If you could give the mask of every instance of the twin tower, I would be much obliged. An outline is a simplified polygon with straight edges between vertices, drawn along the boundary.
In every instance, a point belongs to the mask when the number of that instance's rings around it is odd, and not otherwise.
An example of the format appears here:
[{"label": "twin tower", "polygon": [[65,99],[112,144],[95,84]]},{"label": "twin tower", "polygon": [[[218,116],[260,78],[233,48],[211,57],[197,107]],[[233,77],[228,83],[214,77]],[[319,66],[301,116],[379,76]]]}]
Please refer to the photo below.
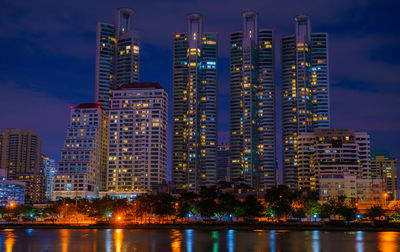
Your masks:
[{"label": "twin tower", "polygon": [[[258,12],[246,11],[242,13],[242,30],[230,32],[230,120],[231,164],[230,179],[241,181],[261,192],[277,184],[278,176],[276,145],[276,113],[275,40],[274,29],[259,29]],[[217,105],[218,39],[217,33],[204,32],[202,15],[190,14],[187,18],[187,32],[174,33],[173,52],[172,167],[172,180],[178,188],[196,192],[202,186],[216,185],[216,156],[218,140],[217,133]],[[304,132],[310,132],[315,128],[329,128],[329,80],[328,57],[328,37],[326,33],[311,33],[310,16],[300,15],[295,17],[295,34],[281,37],[282,129],[284,183],[292,187],[297,187],[298,182],[297,169],[297,137]],[[110,106],[110,91],[125,83],[139,81],[139,42],[132,26],[133,9],[121,8],[115,12],[113,24],[98,23],[96,65],[96,100],[107,110]]]}]

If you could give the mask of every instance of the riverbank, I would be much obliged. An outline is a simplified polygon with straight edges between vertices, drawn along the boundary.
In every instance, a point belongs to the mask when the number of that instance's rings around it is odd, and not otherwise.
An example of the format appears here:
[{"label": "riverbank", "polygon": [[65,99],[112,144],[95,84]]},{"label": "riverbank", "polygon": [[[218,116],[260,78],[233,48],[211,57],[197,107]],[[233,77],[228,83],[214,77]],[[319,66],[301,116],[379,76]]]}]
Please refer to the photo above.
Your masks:
[{"label": "riverbank", "polygon": [[328,231],[367,231],[371,232],[388,231],[400,231],[400,224],[396,223],[395,224],[389,223],[380,224],[368,223],[335,224],[329,223],[268,223],[214,223],[210,224],[206,223],[171,224],[125,224],[127,225],[119,224],[94,224],[90,225],[68,224],[27,224],[1,224],[0,229],[139,229],[157,230],[182,229],[211,230],[227,230],[231,229],[248,231],[263,230],[280,230],[303,231],[311,230]]}]

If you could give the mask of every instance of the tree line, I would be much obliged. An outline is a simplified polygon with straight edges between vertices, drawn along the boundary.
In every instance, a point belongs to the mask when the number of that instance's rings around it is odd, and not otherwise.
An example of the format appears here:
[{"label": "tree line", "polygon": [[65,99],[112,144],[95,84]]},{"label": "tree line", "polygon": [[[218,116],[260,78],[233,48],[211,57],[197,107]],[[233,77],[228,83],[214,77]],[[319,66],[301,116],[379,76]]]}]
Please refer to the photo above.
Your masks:
[{"label": "tree line", "polygon": [[[220,192],[216,187],[202,187],[198,193],[190,192],[183,192],[178,196],[162,193],[156,195],[148,194],[140,195],[131,201],[124,199],[114,199],[108,196],[91,200],[83,199],[65,199],[57,201],[42,208],[23,205],[17,205],[13,207],[7,206],[0,207],[0,214],[3,219],[22,219],[33,222],[39,219],[45,219],[54,223],[62,221],[67,222],[88,220],[101,221],[123,221],[135,223],[186,223],[190,221],[248,221],[265,220],[276,221],[299,220],[306,218],[310,220],[324,219],[329,220],[338,219],[350,221],[364,217],[359,213],[354,199],[347,199],[343,196],[331,199],[321,204],[318,201],[318,191],[293,190],[284,185],[280,185],[267,190],[261,199],[254,195],[248,195],[242,199],[238,199],[232,194]],[[387,212],[379,206],[372,206],[368,211],[366,217],[373,219],[384,217]],[[389,218],[400,219],[400,203],[394,201],[388,206],[392,214]]]}]

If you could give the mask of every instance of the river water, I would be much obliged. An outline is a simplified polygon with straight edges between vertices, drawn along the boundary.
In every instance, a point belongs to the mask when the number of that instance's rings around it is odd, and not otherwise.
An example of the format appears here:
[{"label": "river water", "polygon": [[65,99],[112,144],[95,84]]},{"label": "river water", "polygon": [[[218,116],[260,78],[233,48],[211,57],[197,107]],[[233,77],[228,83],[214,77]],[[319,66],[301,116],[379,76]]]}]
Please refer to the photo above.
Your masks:
[{"label": "river water", "polygon": [[382,251],[387,252],[400,251],[400,232],[341,232],[307,231],[258,230],[248,231],[233,230],[211,231],[195,230],[191,229],[185,230],[134,230],[112,229],[58,229],[5,229],[0,231],[0,251],[28,251],[32,252],[39,251],[64,251],[114,251],[118,252],[133,251],[204,251],[208,252],[219,251],[337,251],[341,252],[354,251]]}]

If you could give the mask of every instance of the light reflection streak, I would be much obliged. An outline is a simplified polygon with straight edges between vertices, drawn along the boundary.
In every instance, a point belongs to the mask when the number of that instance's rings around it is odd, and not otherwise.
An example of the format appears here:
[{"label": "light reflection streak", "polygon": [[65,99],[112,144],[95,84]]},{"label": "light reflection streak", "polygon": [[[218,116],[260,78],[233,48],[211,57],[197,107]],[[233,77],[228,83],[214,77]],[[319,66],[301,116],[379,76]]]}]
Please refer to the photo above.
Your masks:
[{"label": "light reflection streak", "polygon": [[61,241],[61,248],[62,252],[67,252],[68,250],[70,239],[69,240],[70,236],[70,230],[68,229],[60,229]]},{"label": "light reflection streak", "polygon": [[111,252],[112,241],[111,234],[111,229],[107,229],[105,230],[106,234],[106,250],[107,252]]},{"label": "light reflection streak", "polygon": [[192,252],[193,250],[193,229],[189,229],[185,230],[186,247],[186,251],[188,252]]},{"label": "light reflection streak", "polygon": [[272,252],[276,252],[276,231],[274,230],[272,230],[268,233],[270,233],[270,251]]},{"label": "light reflection streak", "polygon": [[218,252],[219,248],[218,237],[218,233],[217,231],[213,231],[212,233],[211,231],[211,235],[213,240],[213,252]]},{"label": "light reflection streak", "polygon": [[363,252],[364,250],[363,233],[362,231],[358,231],[357,230],[355,239],[356,241],[356,251],[359,252]]},{"label": "light reflection streak", "polygon": [[380,251],[389,252],[394,251],[398,251],[398,247],[399,243],[398,238],[399,240],[399,232],[382,232],[378,233],[378,247]]},{"label": "light reflection streak", "polygon": [[228,252],[234,252],[235,246],[235,230],[231,230],[233,229],[227,231],[227,244]]},{"label": "light reflection streak", "polygon": [[312,245],[313,251],[320,251],[320,235],[318,230],[314,230],[313,232],[312,230],[312,241],[313,239]]},{"label": "light reflection streak", "polygon": [[121,229],[116,229],[115,231],[114,229],[114,234],[115,250],[117,252],[121,252],[122,248],[123,233]]},{"label": "light reflection streak", "polygon": [[16,237],[14,233],[14,229],[5,229],[6,233],[5,246],[6,252],[11,252],[13,251],[13,247],[15,242],[15,239]]},{"label": "light reflection streak", "polygon": [[181,252],[182,242],[182,238],[183,238],[182,234],[180,230],[171,230],[172,233],[170,238],[172,239],[171,246],[172,252]]}]

